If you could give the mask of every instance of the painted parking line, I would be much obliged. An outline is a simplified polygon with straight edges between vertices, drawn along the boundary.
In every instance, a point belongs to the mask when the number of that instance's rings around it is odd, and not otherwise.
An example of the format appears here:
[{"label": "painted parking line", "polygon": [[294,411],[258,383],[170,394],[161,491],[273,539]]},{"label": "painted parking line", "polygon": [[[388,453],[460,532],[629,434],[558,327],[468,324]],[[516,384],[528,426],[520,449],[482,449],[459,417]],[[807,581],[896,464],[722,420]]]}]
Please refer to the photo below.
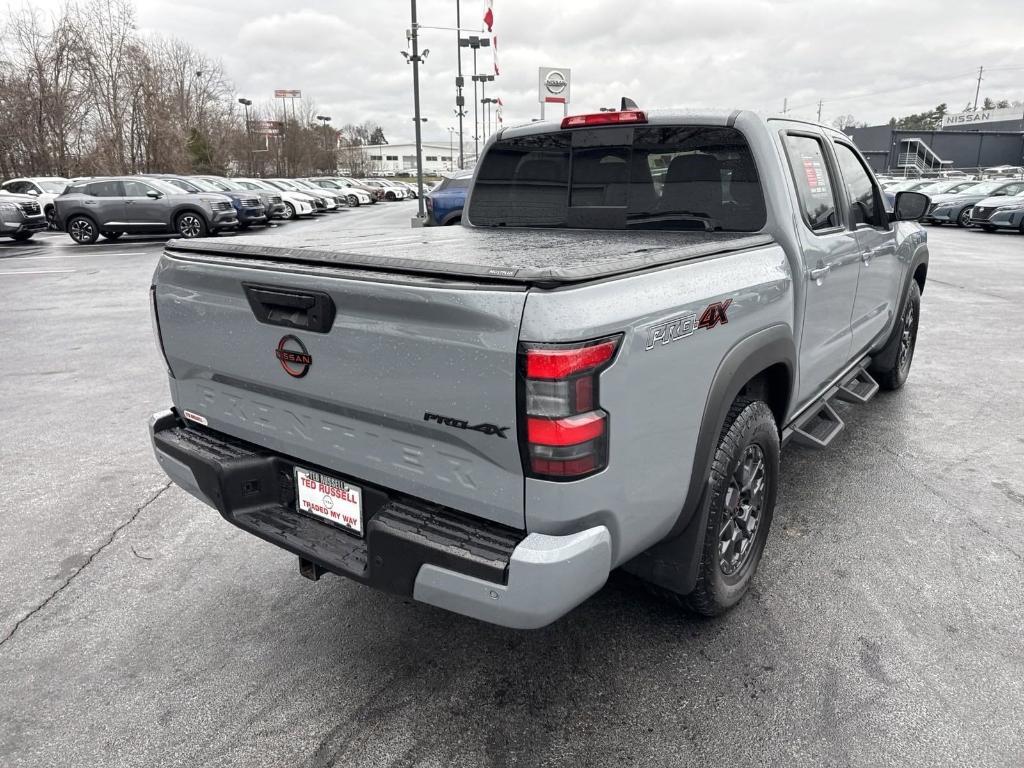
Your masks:
[{"label": "painted parking line", "polygon": [[28,275],[51,274],[55,274],[72,273],[78,271],[73,269],[64,269],[62,270],[28,270],[0,271],[0,276],[7,275]]}]

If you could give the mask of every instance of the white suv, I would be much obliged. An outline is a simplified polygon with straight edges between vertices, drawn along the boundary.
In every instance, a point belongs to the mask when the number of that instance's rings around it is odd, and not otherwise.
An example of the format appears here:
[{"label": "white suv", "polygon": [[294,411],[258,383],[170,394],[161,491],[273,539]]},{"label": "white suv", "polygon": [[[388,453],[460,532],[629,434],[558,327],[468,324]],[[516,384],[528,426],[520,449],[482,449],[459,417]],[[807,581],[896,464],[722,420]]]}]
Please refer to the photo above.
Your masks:
[{"label": "white suv", "polygon": [[36,198],[42,208],[48,223],[52,229],[54,212],[54,199],[62,194],[71,180],[63,177],[23,177],[9,180],[0,185],[0,190],[14,194],[23,194],[30,195]]}]

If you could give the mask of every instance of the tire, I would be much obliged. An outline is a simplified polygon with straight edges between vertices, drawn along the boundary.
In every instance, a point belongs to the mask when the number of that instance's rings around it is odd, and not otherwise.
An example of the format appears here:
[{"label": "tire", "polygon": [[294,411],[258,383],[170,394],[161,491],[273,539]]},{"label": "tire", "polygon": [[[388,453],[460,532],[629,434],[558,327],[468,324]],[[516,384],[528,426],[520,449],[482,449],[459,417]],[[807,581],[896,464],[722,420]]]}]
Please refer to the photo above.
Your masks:
[{"label": "tire", "polygon": [[741,397],[733,403],[726,418],[712,464],[707,493],[709,509],[697,580],[694,590],[682,600],[684,607],[703,616],[717,616],[735,606],[747,592],[764,550],[774,510],[779,480],[780,446],[778,427],[771,410],[765,402]]},{"label": "tire", "polygon": [[298,218],[297,212],[294,206],[289,202],[285,202],[285,218],[290,220],[294,220]]},{"label": "tire", "polygon": [[96,243],[99,233],[98,227],[92,219],[86,216],[72,216],[68,221],[66,229],[72,240],[78,244],[85,245]]},{"label": "tire", "polygon": [[244,231],[249,229],[251,225],[251,222],[240,222],[238,226],[238,230],[240,231]]},{"label": "tire", "polygon": [[118,239],[125,233],[122,231],[101,231],[101,236],[105,239],[113,241]]},{"label": "tire", "polygon": [[958,215],[956,222],[957,226],[963,228],[971,227],[970,218],[971,209],[969,206],[962,209]]},{"label": "tire", "polygon": [[450,226],[457,225],[461,224],[461,216],[457,217],[454,217],[449,220],[445,222],[445,226]]},{"label": "tire", "polygon": [[175,228],[177,232],[182,238],[189,239],[197,238],[206,236],[208,232],[208,227],[204,217],[200,214],[193,211],[186,211],[178,215],[175,221]]},{"label": "tire", "polygon": [[24,242],[30,240],[33,236],[35,232],[29,231],[27,232],[22,232],[12,235],[12,239],[19,242]]},{"label": "tire", "polygon": [[56,221],[55,209],[53,205],[49,205],[44,208],[44,213],[47,223],[47,231],[53,231],[58,230],[59,228]]},{"label": "tire", "polygon": [[398,198],[397,197],[395,193],[390,191],[386,193],[386,199],[390,201],[394,201]]},{"label": "tire", "polygon": [[981,228],[986,232],[995,232],[997,228],[994,226],[987,224],[983,225],[981,225]]},{"label": "tire", "polygon": [[915,349],[920,316],[920,289],[916,281],[912,280],[908,294],[900,315],[900,320],[894,329],[889,341],[880,353],[872,359],[869,370],[883,390],[894,391],[900,389],[905,383],[909,374]]},{"label": "tire", "polygon": [[1021,223],[1018,228],[1019,233],[1023,235],[1024,235],[1024,219],[1022,219]]},{"label": "tire", "polygon": [[347,202],[349,207],[359,207],[360,203],[358,197],[354,195],[347,196]]}]

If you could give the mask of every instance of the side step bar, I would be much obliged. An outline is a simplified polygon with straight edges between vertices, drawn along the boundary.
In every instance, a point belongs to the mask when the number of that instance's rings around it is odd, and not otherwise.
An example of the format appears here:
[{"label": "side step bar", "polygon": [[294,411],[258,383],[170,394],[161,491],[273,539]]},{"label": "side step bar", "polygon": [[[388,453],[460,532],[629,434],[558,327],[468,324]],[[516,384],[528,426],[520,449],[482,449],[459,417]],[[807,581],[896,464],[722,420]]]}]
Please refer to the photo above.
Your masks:
[{"label": "side step bar", "polygon": [[782,439],[783,445],[791,439],[798,444],[808,447],[821,448],[827,447],[845,427],[845,423],[833,406],[836,399],[852,403],[868,403],[877,393],[880,387],[867,370],[867,357],[851,370],[782,431]]}]

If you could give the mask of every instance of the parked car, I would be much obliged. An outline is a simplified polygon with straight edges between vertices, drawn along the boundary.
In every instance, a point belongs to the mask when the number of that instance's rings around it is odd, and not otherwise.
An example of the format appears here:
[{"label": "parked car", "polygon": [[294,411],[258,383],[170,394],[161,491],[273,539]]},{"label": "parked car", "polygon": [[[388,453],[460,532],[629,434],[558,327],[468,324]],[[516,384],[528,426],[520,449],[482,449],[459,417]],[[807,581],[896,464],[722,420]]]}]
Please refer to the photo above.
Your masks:
[{"label": "parked car", "polygon": [[883,193],[890,208],[894,202],[896,194],[901,191],[915,191],[932,196],[940,194],[951,194],[968,187],[976,183],[972,181],[956,180],[950,181],[930,179],[921,179],[910,181],[904,181],[884,188]]},{"label": "parked car", "polygon": [[173,185],[190,194],[197,194],[212,193],[224,195],[230,199],[238,217],[239,229],[244,230],[255,224],[265,225],[269,222],[266,207],[258,195],[253,191],[225,191],[220,189],[204,179],[197,177],[187,177],[171,175],[156,175],[152,178],[158,178]]},{"label": "parked car", "polygon": [[971,207],[989,197],[1010,197],[1024,193],[1024,181],[987,181],[975,184],[955,194],[949,195],[938,195],[934,197],[924,221],[936,225],[954,223],[961,228],[971,226]]},{"label": "parked car", "polygon": [[428,225],[435,226],[453,225],[461,222],[462,214],[469,185],[473,175],[473,171],[459,171],[443,179],[436,187],[426,194],[424,200],[428,215]]},{"label": "parked car", "polygon": [[[460,226],[396,238],[393,231],[348,233],[340,222],[285,238],[257,235],[242,241],[174,242],[162,254],[152,288],[155,329],[169,370],[173,408],[153,415],[151,433],[157,459],[172,480],[240,528],[298,556],[300,573],[313,580],[330,571],[438,607],[514,628],[542,627],[601,589],[612,569],[622,566],[697,613],[719,615],[743,598],[764,551],[780,483],[780,446],[788,440],[825,448],[844,428],[834,399],[857,404],[905,384],[913,361],[928,263],[927,234],[915,221],[927,208],[928,196],[901,191],[890,215],[868,165],[846,135],[826,127],[741,111],[629,111],[583,115],[507,128],[486,144]],[[912,404],[909,397],[886,402],[889,413]],[[663,184],[651,168],[665,168]]]},{"label": "parked car", "polygon": [[187,239],[238,228],[238,217],[229,197],[219,194],[194,195],[160,179],[127,176],[105,178],[74,183],[55,200],[56,222],[77,244],[92,244],[100,236],[113,241],[125,234],[173,233]]},{"label": "parked car", "polygon": [[9,237],[16,241],[26,241],[32,238],[36,232],[47,229],[48,223],[37,196],[7,193],[0,195],[0,237]]},{"label": "parked car", "polygon": [[385,193],[383,187],[368,185],[361,181],[348,177],[330,177],[335,181],[347,186],[356,188],[370,195],[374,203],[379,202],[385,199]]},{"label": "parked car", "polygon": [[306,195],[313,201],[316,213],[333,212],[337,210],[337,204],[333,197],[325,195],[311,189],[305,188],[288,179],[278,178],[267,178],[266,182],[282,190]]},{"label": "parked car", "polygon": [[358,207],[362,205],[371,204],[375,202],[374,198],[367,192],[360,188],[345,183],[339,179],[323,177],[311,177],[302,180],[321,188],[331,191],[339,192],[344,196],[349,207]]},{"label": "parked car", "polygon": [[928,195],[933,198],[937,195],[946,194],[956,194],[978,183],[972,179],[962,179],[951,179],[934,181],[926,186],[914,190]]},{"label": "parked car", "polygon": [[990,232],[1000,229],[1012,229],[1024,234],[1024,194],[1019,194],[1013,197],[999,196],[987,198],[977,203],[971,208],[970,221],[971,225]]},{"label": "parked car", "polygon": [[64,177],[51,176],[47,177],[22,177],[5,181],[0,187],[4,191],[15,194],[26,194],[35,197],[39,202],[48,223],[53,223],[54,215],[54,200],[63,193],[70,181]]},{"label": "parked car", "polygon": [[226,178],[220,176],[204,175],[197,177],[219,191],[226,193],[236,192],[241,193],[254,193],[258,195],[267,213],[266,225],[270,225],[272,218],[282,218],[286,212],[283,200],[278,190],[248,190]]},{"label": "parked car", "polygon": [[390,201],[405,200],[408,196],[408,192],[400,187],[392,185],[388,179],[376,178],[374,179],[365,179],[361,181],[362,184],[382,190],[384,199]]},{"label": "parked car", "polygon": [[296,219],[302,216],[313,216],[317,211],[313,198],[307,194],[281,188],[271,184],[264,179],[246,178],[240,177],[231,179],[231,182],[245,189],[269,191],[280,195],[283,202],[284,210],[281,216],[287,219]]},{"label": "parked car", "polygon": [[401,187],[407,191],[411,199],[418,199],[418,188],[417,184],[413,184],[402,180],[393,180],[392,183]]},{"label": "parked car", "polygon": [[348,196],[340,190],[318,185],[304,179],[288,179],[289,182],[298,189],[323,198],[334,205],[328,210],[339,210],[349,205]]}]

